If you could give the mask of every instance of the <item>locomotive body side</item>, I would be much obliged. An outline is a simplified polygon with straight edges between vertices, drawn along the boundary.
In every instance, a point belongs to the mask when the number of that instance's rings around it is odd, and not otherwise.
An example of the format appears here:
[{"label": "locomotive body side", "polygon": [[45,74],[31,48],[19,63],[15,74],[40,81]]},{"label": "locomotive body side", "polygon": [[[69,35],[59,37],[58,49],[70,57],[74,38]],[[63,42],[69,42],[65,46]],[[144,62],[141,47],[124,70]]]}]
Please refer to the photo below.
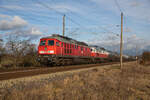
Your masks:
[{"label": "locomotive body side", "polygon": [[41,37],[40,42],[38,48],[38,52],[39,56],[38,60],[43,63],[43,62],[47,64],[64,65],[70,64],[87,63],[98,63],[104,61],[104,59],[107,59],[108,55],[109,54],[99,52],[96,48],[92,48],[87,45],[83,42],[80,42],[67,37],[65,37],[58,35],[53,35],[53,36],[42,38]]},{"label": "locomotive body side", "polygon": [[73,44],[65,43],[56,39],[42,39],[41,38],[40,43],[38,47],[38,54],[41,55],[52,55],[67,56],[79,56],[86,57],[90,57],[91,51],[90,53],[90,48],[88,47],[82,46],[75,44]]},{"label": "locomotive body side", "polygon": [[53,63],[51,64],[58,63],[56,64],[61,63],[61,64],[63,63],[70,62],[68,63],[72,62],[71,63],[79,61],[78,62],[82,61],[80,62],[86,62],[82,60],[86,59],[84,58],[88,59],[90,58],[91,52],[89,47],[87,46],[77,44],[66,41],[62,41],[56,38],[51,38],[51,37],[49,38],[44,38],[40,39],[40,43],[38,47],[38,52],[39,56],[38,60],[43,63],[43,62],[46,63]]}]

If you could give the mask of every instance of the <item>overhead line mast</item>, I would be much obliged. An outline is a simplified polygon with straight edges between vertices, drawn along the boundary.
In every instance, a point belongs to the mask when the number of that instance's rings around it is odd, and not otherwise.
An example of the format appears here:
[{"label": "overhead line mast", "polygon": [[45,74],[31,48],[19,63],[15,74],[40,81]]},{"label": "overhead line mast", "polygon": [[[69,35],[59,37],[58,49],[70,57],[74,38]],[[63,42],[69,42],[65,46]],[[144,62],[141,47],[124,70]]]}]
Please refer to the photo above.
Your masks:
[{"label": "overhead line mast", "polygon": [[64,13],[63,20],[63,37],[65,34],[65,15]]},{"label": "overhead line mast", "polygon": [[123,49],[123,12],[121,12],[121,29],[120,42],[120,66],[122,70],[122,65],[123,59],[122,61]]},{"label": "overhead line mast", "polygon": [[114,0],[116,5],[118,9],[121,13],[121,27],[120,40],[120,67],[122,70],[123,62],[123,57],[122,59],[123,53],[123,11],[122,11],[120,6],[117,0]]}]

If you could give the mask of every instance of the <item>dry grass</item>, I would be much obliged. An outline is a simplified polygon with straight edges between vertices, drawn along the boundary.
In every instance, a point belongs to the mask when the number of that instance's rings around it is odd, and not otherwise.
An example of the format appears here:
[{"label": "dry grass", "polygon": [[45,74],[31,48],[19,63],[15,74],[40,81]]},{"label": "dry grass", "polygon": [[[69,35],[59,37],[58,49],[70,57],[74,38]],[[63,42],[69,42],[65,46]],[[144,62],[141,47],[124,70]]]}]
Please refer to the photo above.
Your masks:
[{"label": "dry grass", "polygon": [[35,81],[31,79],[27,82],[18,81],[16,85],[16,83],[12,85],[12,84],[8,87],[3,84],[3,87],[0,87],[1,88],[0,93],[1,94],[0,99],[5,100],[150,100],[150,67],[139,66],[135,66],[135,64],[133,63],[127,63],[129,64],[125,64],[123,69],[121,71],[117,65],[102,67],[91,68],[89,69],[71,72],[66,72],[52,77],[52,78],[48,77],[47,79],[42,78]]}]

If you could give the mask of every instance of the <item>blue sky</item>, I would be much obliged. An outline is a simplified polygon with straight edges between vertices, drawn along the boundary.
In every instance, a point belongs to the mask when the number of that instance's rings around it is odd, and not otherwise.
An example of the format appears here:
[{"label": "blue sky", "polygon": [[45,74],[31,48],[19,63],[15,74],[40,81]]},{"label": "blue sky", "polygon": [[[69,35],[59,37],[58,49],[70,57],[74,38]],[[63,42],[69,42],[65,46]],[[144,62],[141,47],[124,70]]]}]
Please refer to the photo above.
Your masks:
[{"label": "blue sky", "polygon": [[118,49],[119,42],[120,26],[120,11],[117,6],[116,1],[117,1],[121,8],[124,14],[124,49],[134,49],[136,44],[141,49],[145,48],[150,45],[150,38],[149,40],[150,28],[150,0],[93,0],[0,0],[0,36],[4,37],[6,35],[19,33],[25,36],[37,37],[35,42],[37,43],[40,37],[41,37],[57,33],[58,34],[62,34],[62,17],[64,13],[66,16],[66,31],[65,35],[81,41],[87,42],[90,44],[95,44],[106,47],[115,47],[117,48],[112,50]]}]

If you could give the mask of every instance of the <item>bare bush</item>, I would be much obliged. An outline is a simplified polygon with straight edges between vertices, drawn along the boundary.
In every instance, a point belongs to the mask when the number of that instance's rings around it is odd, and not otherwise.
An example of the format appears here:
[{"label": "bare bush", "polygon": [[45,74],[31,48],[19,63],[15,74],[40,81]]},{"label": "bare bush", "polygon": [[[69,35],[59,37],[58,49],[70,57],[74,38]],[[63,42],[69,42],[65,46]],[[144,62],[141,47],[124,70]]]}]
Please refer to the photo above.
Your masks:
[{"label": "bare bush", "polygon": [[145,51],[144,53],[143,51],[142,57],[141,64],[148,65],[150,64],[150,52],[149,51]]},{"label": "bare bush", "polygon": [[4,40],[0,39],[0,67],[2,67],[1,63],[2,61],[2,59],[5,55],[5,48],[3,46],[3,41]]},{"label": "bare bush", "polygon": [[36,45],[31,43],[30,39],[26,38],[28,39],[22,37],[22,36],[15,35],[12,35],[8,36],[5,42],[5,46],[3,43],[4,46],[1,46],[0,44],[0,52],[1,56],[0,54],[1,67],[6,68],[18,67],[35,66],[39,66],[39,64],[36,60],[37,56],[37,52]]}]

